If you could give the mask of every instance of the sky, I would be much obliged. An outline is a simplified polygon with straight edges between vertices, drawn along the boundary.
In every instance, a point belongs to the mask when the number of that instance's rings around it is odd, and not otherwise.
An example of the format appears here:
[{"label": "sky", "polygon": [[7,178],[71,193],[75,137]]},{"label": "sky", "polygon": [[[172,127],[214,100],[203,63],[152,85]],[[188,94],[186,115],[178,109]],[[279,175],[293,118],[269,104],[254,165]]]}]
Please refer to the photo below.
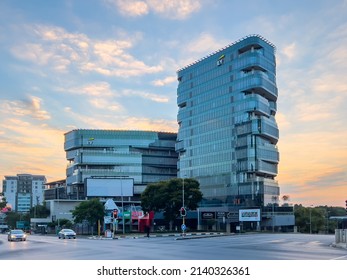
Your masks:
[{"label": "sky", "polygon": [[177,70],[205,56],[250,34],[260,34],[276,46],[278,101],[278,110],[276,116],[280,131],[279,149],[280,159],[278,180],[282,195],[289,195],[291,204],[344,206],[347,193],[347,0],[284,0],[280,1],[260,0],[237,1],[227,0],[63,0],[56,1],[35,0],[0,0],[0,177],[25,173],[45,175],[48,181],[65,179],[66,162],[64,148],[64,133],[76,129],[121,129],[166,131],[177,132]]}]

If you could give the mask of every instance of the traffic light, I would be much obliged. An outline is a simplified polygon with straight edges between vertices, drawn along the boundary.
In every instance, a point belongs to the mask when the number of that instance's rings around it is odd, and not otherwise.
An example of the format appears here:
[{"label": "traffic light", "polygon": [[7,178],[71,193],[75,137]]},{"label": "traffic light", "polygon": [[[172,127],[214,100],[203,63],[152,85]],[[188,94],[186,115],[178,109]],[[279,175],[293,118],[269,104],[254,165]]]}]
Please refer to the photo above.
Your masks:
[{"label": "traffic light", "polygon": [[345,203],[346,207],[346,215],[347,213],[347,200],[345,201],[346,205]]},{"label": "traffic light", "polygon": [[183,207],[181,207],[180,212],[181,217],[185,217],[186,215],[186,209]]},{"label": "traffic light", "polygon": [[113,216],[116,220],[118,217],[118,210],[114,210],[113,212]]}]

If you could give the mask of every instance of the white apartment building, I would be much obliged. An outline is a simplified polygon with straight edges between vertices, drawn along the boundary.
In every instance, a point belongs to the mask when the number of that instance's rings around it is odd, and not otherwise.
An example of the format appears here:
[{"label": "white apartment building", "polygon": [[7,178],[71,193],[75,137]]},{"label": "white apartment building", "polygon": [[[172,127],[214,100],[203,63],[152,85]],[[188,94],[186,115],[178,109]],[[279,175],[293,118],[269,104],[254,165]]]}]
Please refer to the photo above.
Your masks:
[{"label": "white apartment building", "polygon": [[5,179],[3,181],[3,188],[4,196],[6,200],[11,207],[12,211],[19,212],[29,212],[30,208],[31,208],[37,205],[42,205],[44,198],[44,192],[46,180],[46,177],[42,175],[22,174],[18,174],[15,176],[5,176]]}]

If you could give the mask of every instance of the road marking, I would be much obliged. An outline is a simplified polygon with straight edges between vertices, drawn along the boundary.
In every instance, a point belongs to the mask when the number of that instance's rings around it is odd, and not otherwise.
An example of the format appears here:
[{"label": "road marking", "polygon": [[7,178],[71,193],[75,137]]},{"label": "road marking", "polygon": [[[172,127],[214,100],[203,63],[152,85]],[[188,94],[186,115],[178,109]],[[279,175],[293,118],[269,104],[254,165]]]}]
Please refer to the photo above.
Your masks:
[{"label": "road marking", "polygon": [[284,242],[287,240],[283,239],[280,239],[276,240],[272,240],[268,242],[270,243],[277,243]]},{"label": "road marking", "polygon": [[332,260],[345,259],[346,258],[347,260],[347,255],[345,255],[343,256],[331,259]]}]

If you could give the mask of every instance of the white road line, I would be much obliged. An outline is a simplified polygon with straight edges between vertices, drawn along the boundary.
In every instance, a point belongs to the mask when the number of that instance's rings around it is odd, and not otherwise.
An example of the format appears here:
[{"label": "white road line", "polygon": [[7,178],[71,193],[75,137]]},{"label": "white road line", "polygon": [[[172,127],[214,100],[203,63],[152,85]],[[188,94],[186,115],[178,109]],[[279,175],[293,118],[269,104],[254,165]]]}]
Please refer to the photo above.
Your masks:
[{"label": "white road line", "polygon": [[333,260],[346,259],[347,259],[347,255],[343,255],[345,256],[341,256],[336,258],[330,259]]}]

